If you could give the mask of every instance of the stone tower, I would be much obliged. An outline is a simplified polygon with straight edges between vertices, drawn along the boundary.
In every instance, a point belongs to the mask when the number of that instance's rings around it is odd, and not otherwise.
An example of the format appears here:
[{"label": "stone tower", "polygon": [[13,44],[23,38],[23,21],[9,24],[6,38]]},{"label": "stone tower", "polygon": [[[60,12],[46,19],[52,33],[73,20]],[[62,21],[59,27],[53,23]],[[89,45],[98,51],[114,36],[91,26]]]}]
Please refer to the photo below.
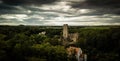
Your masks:
[{"label": "stone tower", "polygon": [[63,34],[62,39],[62,43],[65,47],[68,43],[69,34],[68,31],[68,24],[64,24],[63,27]]},{"label": "stone tower", "polygon": [[66,39],[68,38],[68,24],[64,24],[63,27],[63,38]]}]

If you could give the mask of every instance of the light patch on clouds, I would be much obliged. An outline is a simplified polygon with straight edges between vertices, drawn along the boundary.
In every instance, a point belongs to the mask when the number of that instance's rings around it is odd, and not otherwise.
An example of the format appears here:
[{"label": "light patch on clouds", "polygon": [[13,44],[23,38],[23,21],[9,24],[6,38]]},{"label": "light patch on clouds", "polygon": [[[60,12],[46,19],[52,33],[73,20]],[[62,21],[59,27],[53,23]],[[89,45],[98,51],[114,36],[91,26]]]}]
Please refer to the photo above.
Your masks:
[{"label": "light patch on clouds", "polygon": [[90,13],[94,11],[95,10],[89,9],[79,9],[77,12],[77,13],[82,14]]},{"label": "light patch on clouds", "polygon": [[[48,5],[43,5],[40,7],[35,7],[37,8],[45,10],[53,10],[58,11],[67,12],[75,15],[76,14],[82,14],[89,13],[94,11],[96,10],[88,9],[83,9],[75,8],[77,9],[73,8],[71,7],[73,6],[69,5],[73,3],[69,1],[61,1],[59,2],[55,2],[54,4]],[[73,0],[71,0],[71,1],[72,1]]]},{"label": "light patch on clouds", "polygon": [[27,15],[23,14],[4,14],[6,15],[1,15],[0,18],[4,18],[9,20],[12,19],[16,19],[20,21],[23,21],[23,19],[27,19]]},{"label": "light patch on clouds", "polygon": [[71,9],[71,6],[66,4],[70,3],[68,2],[64,2],[60,1],[62,2],[57,2],[53,5],[42,5],[42,7],[40,7],[41,9],[48,10],[57,10],[61,11],[61,10],[65,12]]},{"label": "light patch on clouds", "polygon": [[87,0],[60,0],[62,1],[73,2],[83,2]]},{"label": "light patch on clouds", "polygon": [[61,22],[96,22],[109,21],[113,19],[111,18],[104,18],[106,17],[100,18],[103,16],[80,16],[76,17],[57,17],[52,19],[52,21],[54,21],[58,22],[56,21]]}]

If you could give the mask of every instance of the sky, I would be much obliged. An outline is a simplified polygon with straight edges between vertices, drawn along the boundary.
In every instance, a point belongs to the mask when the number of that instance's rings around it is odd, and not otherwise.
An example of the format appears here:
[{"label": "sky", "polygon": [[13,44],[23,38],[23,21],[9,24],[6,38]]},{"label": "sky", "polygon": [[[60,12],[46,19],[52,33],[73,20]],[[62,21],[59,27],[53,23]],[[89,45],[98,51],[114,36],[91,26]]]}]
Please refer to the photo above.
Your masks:
[{"label": "sky", "polygon": [[110,25],[120,25],[120,0],[0,0],[0,25],[32,25],[49,26],[60,26],[64,24],[66,24],[76,26],[93,26]]}]

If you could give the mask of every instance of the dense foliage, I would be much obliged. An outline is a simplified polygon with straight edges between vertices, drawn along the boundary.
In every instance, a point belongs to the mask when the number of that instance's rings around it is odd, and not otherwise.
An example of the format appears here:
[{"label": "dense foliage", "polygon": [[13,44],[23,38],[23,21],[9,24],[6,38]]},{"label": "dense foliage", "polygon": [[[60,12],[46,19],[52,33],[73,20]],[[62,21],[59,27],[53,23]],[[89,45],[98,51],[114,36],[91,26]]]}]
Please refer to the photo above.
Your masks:
[{"label": "dense foliage", "polygon": [[[62,27],[48,27],[30,26],[0,26],[0,61],[73,61],[69,58],[67,57],[67,53],[65,47],[63,46],[62,45],[60,40],[59,39],[62,33]],[[69,27],[69,32],[78,32],[79,34],[79,39],[77,43],[76,42],[76,46],[81,47],[84,53],[87,53],[88,57],[88,61],[119,61],[119,57],[120,43],[120,27]],[[45,35],[43,34],[40,35],[39,33],[45,31],[46,33]]]}]

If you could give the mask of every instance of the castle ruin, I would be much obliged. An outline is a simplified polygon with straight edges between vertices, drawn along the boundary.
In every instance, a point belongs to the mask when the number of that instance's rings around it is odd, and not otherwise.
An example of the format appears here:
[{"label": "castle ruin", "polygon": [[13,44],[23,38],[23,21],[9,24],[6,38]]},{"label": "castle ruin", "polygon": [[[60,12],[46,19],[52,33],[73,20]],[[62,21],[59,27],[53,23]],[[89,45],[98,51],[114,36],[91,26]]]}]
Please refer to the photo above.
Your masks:
[{"label": "castle ruin", "polygon": [[69,33],[68,28],[68,24],[64,24],[63,26],[63,30],[62,34],[63,32],[61,40],[63,45],[66,46],[68,46],[67,50],[68,56],[69,57],[74,54],[75,54],[77,61],[87,61],[87,55],[82,53],[82,49],[78,47],[72,46],[73,45],[78,41],[79,35],[78,33]]},{"label": "castle ruin", "polygon": [[68,28],[68,24],[64,24],[63,27],[63,36],[62,37],[63,45],[66,45],[73,44],[78,41],[78,33],[69,33]]}]

